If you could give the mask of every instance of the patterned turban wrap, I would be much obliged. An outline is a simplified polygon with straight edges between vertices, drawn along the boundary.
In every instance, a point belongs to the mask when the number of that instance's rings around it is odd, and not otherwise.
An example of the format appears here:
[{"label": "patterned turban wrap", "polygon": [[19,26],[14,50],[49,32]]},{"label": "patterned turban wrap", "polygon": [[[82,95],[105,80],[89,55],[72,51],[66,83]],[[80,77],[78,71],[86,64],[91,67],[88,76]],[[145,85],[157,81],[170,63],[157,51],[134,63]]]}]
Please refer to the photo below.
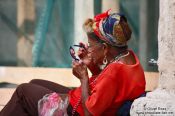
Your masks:
[{"label": "patterned turban wrap", "polygon": [[131,37],[132,32],[127,22],[127,20],[124,15],[117,13],[112,13],[110,14],[109,10],[106,12],[95,16],[94,19],[89,19],[85,22],[84,26],[83,26],[86,32],[89,33],[94,32],[99,38],[100,39],[105,42],[113,46],[115,46],[122,47],[127,45],[127,42]]}]

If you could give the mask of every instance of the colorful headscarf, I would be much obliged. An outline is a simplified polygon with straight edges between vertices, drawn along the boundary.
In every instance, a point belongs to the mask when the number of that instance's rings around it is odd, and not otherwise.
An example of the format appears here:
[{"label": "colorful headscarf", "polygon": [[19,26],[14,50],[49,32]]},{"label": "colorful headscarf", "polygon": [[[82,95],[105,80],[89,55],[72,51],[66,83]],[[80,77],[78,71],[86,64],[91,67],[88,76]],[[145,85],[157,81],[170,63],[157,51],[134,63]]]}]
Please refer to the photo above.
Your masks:
[{"label": "colorful headscarf", "polygon": [[119,47],[126,46],[127,44],[127,42],[131,37],[132,32],[127,22],[127,20],[124,15],[118,13],[114,13],[110,14],[110,10],[107,11],[107,12],[97,15],[94,17],[92,27],[93,32],[102,40],[107,43],[113,46],[117,46]]}]

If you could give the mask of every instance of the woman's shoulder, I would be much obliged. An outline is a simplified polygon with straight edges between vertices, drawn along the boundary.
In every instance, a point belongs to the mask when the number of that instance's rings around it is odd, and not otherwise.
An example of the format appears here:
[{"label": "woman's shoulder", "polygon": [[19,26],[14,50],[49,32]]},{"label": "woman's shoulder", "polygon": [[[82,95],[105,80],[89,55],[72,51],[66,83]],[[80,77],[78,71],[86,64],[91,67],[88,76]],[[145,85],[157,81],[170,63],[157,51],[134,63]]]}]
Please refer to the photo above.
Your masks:
[{"label": "woman's shoulder", "polygon": [[128,70],[128,72],[131,68],[131,70],[141,68],[142,67],[139,60],[136,55],[132,50],[129,50],[130,54],[132,54],[134,59],[135,59],[135,63],[131,64],[127,64],[120,61],[115,61],[109,64],[104,70],[105,71],[110,72],[108,71],[112,72],[116,72],[120,71],[124,69],[124,70]]},{"label": "woman's shoulder", "polygon": [[134,52],[131,50],[128,51],[133,55],[133,56],[136,62],[133,64],[126,64],[122,62],[118,61],[115,61],[111,63],[105,68],[103,70],[100,74],[103,75],[116,75],[120,73],[126,72],[130,72],[134,70],[135,71],[143,69],[142,68],[138,59]]},{"label": "woman's shoulder", "polygon": [[132,50],[128,50],[128,54],[130,55],[126,56],[127,57],[121,60],[116,60],[110,64],[112,65],[110,66],[128,66],[132,67],[133,65],[133,67],[141,64],[140,63],[140,62],[137,56]]},{"label": "woman's shoulder", "polygon": [[122,66],[122,64],[118,63],[111,63],[105,68],[104,68],[100,74],[101,75],[113,75],[117,74],[117,73],[120,69]]}]

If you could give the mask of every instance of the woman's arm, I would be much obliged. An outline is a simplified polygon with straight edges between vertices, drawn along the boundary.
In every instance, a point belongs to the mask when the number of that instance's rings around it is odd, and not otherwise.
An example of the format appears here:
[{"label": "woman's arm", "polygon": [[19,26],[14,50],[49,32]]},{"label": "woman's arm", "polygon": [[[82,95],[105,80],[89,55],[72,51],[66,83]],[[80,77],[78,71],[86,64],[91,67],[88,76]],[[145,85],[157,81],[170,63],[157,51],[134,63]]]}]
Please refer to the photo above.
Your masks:
[{"label": "woman's arm", "polygon": [[88,110],[85,105],[85,103],[90,94],[89,85],[89,80],[87,79],[84,79],[80,80],[81,84],[82,96],[82,104],[84,111],[85,116],[91,116],[91,114]]},{"label": "woman's arm", "polygon": [[89,79],[87,70],[87,66],[81,61],[73,61],[73,70],[72,70],[74,75],[80,80],[81,84],[81,92],[82,90],[81,94],[82,104],[84,111],[85,116],[89,116],[91,115],[89,111],[88,110],[85,105],[85,101],[86,101],[90,94],[89,83]]}]

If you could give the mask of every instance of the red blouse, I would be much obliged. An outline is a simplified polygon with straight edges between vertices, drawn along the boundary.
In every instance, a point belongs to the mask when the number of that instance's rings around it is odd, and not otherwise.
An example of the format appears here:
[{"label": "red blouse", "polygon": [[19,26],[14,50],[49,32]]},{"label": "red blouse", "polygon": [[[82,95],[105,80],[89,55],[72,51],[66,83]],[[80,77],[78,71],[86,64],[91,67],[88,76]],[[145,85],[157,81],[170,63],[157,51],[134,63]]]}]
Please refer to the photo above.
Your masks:
[{"label": "red blouse", "polygon": [[[145,85],[146,85],[145,81],[144,72],[137,57],[136,56],[131,50],[130,52],[135,56],[136,62],[136,64],[132,65],[127,65],[120,62],[114,62],[110,64],[98,75],[97,79],[94,79],[97,77],[91,77],[90,80],[90,84],[91,94],[86,101],[85,104],[89,112],[94,116],[98,116],[102,115],[107,116],[114,116],[116,113],[119,107],[127,100],[132,100],[136,98],[145,92]],[[81,88],[79,87],[69,92],[69,97],[70,103],[73,107],[77,104],[78,100],[81,96]],[[76,110],[81,116],[84,116],[84,112],[81,103]]]}]

